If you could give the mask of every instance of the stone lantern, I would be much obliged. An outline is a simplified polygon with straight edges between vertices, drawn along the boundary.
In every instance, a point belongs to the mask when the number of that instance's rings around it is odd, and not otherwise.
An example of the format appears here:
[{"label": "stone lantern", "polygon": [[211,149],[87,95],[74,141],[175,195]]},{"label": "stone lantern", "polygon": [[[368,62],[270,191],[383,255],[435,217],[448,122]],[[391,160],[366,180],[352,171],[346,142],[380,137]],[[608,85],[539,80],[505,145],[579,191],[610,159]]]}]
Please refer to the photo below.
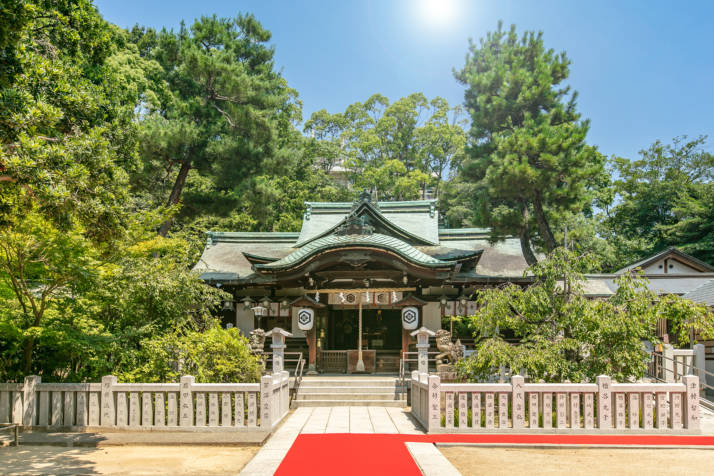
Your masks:
[{"label": "stone lantern", "polygon": [[276,327],[269,332],[272,338],[271,348],[273,351],[273,374],[283,372],[285,342],[285,337],[292,337],[291,333]]},{"label": "stone lantern", "polygon": [[411,331],[411,336],[417,336],[417,342],[416,346],[418,351],[418,373],[428,373],[428,360],[429,338],[435,336],[435,333],[427,328],[422,326],[422,327],[412,332]]}]

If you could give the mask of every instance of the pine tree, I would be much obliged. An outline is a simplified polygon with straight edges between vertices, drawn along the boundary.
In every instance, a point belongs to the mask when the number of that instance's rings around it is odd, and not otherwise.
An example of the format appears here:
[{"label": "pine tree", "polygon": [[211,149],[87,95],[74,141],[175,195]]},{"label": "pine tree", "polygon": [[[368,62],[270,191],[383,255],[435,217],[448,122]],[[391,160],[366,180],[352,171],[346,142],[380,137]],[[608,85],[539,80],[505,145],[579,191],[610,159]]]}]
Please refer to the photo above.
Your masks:
[{"label": "pine tree", "polygon": [[499,23],[498,30],[490,33],[477,44],[471,43],[464,68],[454,73],[457,79],[466,86],[465,105],[471,116],[470,145],[460,171],[460,180],[469,184],[465,189],[474,209],[477,223],[491,227],[493,241],[514,235],[520,238],[524,256],[529,264],[537,262],[532,245],[540,245],[549,253],[558,246],[554,231],[559,219],[568,214],[582,211],[592,200],[588,187],[604,172],[603,158],[594,147],[584,143],[589,125],[576,111],[576,94],[561,84],[569,75],[570,60],[565,55],[545,48],[541,33],[526,32],[519,39],[514,25],[506,32]]}]

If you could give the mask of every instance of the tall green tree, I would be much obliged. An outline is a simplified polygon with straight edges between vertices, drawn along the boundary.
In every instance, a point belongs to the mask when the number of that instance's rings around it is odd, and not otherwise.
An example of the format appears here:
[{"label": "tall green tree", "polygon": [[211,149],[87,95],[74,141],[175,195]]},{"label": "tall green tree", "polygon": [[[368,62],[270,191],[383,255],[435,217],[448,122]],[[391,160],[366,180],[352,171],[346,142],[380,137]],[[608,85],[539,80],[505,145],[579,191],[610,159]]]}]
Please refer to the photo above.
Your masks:
[{"label": "tall green tree", "polygon": [[[272,35],[251,15],[239,15],[235,18],[202,17],[189,28],[182,27],[178,32],[135,28],[132,35],[141,52],[161,65],[171,94],[161,110],[145,118],[142,125],[141,141],[147,174],[157,180],[162,169],[174,180],[166,203],[170,208],[179,205],[192,169],[198,176],[192,199],[196,202],[208,196],[215,206],[223,206],[222,211],[230,210],[240,198],[241,186],[249,175],[258,172],[264,160],[276,155],[280,128],[300,111],[295,106],[296,96],[274,67],[274,49],[267,44]],[[172,223],[170,218],[162,224],[159,231],[165,237]],[[190,214],[194,204],[184,202],[184,206]]]},{"label": "tall green tree", "polygon": [[132,120],[136,99],[114,85],[118,73],[107,60],[116,51],[122,35],[103,20],[89,0],[41,1],[22,2],[20,19],[16,19],[13,75],[6,75],[0,90],[0,107],[3,111],[0,129],[0,221],[3,213],[19,213],[22,207],[35,208],[57,226],[68,227],[77,220],[98,241],[117,233],[124,214],[121,205],[126,198],[126,173],[115,162],[131,167],[134,145]]},{"label": "tall green tree", "polygon": [[[3,112],[0,122],[0,380],[20,378],[34,372],[49,380],[94,379],[125,364],[123,359],[140,349],[141,340],[159,333],[203,326],[211,319],[210,311],[224,294],[202,284],[191,270],[184,244],[178,239],[173,246],[153,241],[162,213],[143,209],[144,203],[131,193],[130,178],[137,170],[137,125],[142,117],[158,109],[167,96],[158,63],[141,57],[138,48],[127,41],[127,33],[103,20],[90,0],[37,0],[14,3],[10,23],[0,26],[0,48],[13,58],[12,71],[0,68],[0,106]],[[4,3],[0,13],[8,19]]]},{"label": "tall green tree", "polygon": [[684,250],[705,261],[714,262],[714,255],[711,251],[711,231],[714,226],[711,216],[710,204],[714,179],[714,156],[705,150],[706,137],[702,136],[691,139],[684,137],[675,137],[670,145],[657,141],[647,149],[640,151],[640,158],[635,161],[617,157],[611,161],[612,173],[615,177],[613,203],[607,210],[605,225],[610,234],[620,237],[626,245],[631,247],[636,259],[658,251],[668,246],[680,246]]},{"label": "tall green tree", "polygon": [[38,0],[7,5],[14,14],[10,25],[3,25],[3,54],[12,59],[12,70],[3,70],[0,85],[0,102],[3,112],[0,129],[0,233],[2,244],[0,278],[11,292],[11,299],[3,300],[5,329],[12,326],[23,349],[21,368],[27,373],[32,367],[36,341],[47,324],[46,317],[54,302],[81,290],[90,278],[97,257],[109,254],[115,241],[121,239],[127,218],[127,174],[117,163],[132,166],[132,120],[135,100],[122,89],[114,89],[117,72],[107,60],[117,50],[122,38],[120,33],[104,21],[89,0],[48,1]]},{"label": "tall green tree", "polygon": [[461,167],[462,181],[471,186],[465,188],[476,212],[476,222],[492,229],[491,239],[496,241],[506,236],[519,236],[524,257],[530,265],[536,262],[533,244],[540,245],[549,253],[559,245],[556,236],[560,221],[565,214],[579,213],[592,202],[591,184],[604,172],[604,160],[594,147],[584,142],[590,125],[576,111],[576,95],[562,84],[569,76],[570,61],[564,52],[558,54],[544,46],[542,33],[528,32],[519,37],[514,25],[506,32],[499,23],[498,30],[489,33],[478,44],[471,42],[464,67],[455,73],[456,79],[466,86],[465,106],[471,116],[470,144]]},{"label": "tall green tree", "polygon": [[413,93],[392,103],[383,95],[375,94],[363,102],[357,102],[348,106],[344,113],[332,114],[324,110],[314,113],[305,125],[305,131],[312,136],[308,144],[328,172],[337,164],[346,169],[348,180],[355,190],[369,189],[376,193],[380,199],[416,199],[425,194],[426,188],[433,186],[436,194],[454,164],[461,160],[466,140],[464,131],[461,109],[451,107],[444,98],[436,97],[430,101],[421,93]]},{"label": "tall green tree", "polygon": [[708,183],[695,187],[687,192],[681,193],[673,209],[673,213],[677,218],[677,222],[671,225],[662,227],[667,242],[692,255],[710,264],[714,264],[714,183]]},{"label": "tall green tree", "polygon": [[416,141],[418,149],[417,159],[419,169],[431,175],[434,180],[435,196],[439,197],[440,187],[442,183],[448,179],[448,174],[463,161],[466,142],[465,123],[462,109],[458,106],[451,108],[446,100],[440,97],[436,97],[430,103],[432,113],[424,125],[415,131]]}]

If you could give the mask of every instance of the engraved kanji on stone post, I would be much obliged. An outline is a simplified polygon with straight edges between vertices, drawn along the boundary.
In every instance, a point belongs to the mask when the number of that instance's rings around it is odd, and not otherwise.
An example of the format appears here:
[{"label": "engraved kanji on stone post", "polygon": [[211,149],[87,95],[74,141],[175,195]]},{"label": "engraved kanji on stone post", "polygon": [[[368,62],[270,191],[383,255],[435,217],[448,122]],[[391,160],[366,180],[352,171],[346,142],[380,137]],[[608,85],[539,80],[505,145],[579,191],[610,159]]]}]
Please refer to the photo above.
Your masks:
[{"label": "engraved kanji on stone post", "polygon": [[684,383],[686,389],[684,411],[684,425],[686,429],[695,430],[700,428],[699,392],[699,377],[692,375],[687,375],[682,377],[682,383]]},{"label": "engraved kanji on stone post", "polygon": [[103,376],[101,384],[101,426],[115,426],[115,405],[113,391],[113,387],[117,382],[117,378],[114,376],[108,375],[110,376]]},{"label": "engraved kanji on stone post", "polygon": [[512,387],[512,428],[523,428],[525,425],[525,408],[524,385],[524,377],[520,375],[513,375],[511,379]]},{"label": "engraved kanji on stone post", "polygon": [[180,388],[179,403],[180,407],[179,412],[179,426],[193,426],[193,406],[192,387],[195,381],[194,376],[182,376],[180,380]]},{"label": "engraved kanji on stone post", "polygon": [[611,380],[609,376],[600,375],[595,379],[598,387],[597,403],[598,403],[597,407],[598,429],[608,429],[612,428],[612,410],[611,387]]}]

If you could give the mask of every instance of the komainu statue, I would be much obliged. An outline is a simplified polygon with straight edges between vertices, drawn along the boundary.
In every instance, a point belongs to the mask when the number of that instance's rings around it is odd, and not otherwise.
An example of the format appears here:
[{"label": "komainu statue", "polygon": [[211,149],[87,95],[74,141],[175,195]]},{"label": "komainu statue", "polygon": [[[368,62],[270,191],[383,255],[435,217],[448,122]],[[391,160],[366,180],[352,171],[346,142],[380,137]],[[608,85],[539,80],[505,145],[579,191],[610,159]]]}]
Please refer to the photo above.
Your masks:
[{"label": "komainu statue", "polygon": [[266,335],[263,329],[258,328],[250,332],[249,337],[249,341],[250,349],[251,353],[261,356],[264,351],[264,346]]},{"label": "komainu statue", "polygon": [[440,366],[449,367],[443,370],[453,370],[453,365],[458,359],[463,357],[463,347],[459,339],[454,343],[451,342],[451,332],[441,329],[436,332],[436,344],[438,349],[441,353],[436,356],[437,371]]}]

